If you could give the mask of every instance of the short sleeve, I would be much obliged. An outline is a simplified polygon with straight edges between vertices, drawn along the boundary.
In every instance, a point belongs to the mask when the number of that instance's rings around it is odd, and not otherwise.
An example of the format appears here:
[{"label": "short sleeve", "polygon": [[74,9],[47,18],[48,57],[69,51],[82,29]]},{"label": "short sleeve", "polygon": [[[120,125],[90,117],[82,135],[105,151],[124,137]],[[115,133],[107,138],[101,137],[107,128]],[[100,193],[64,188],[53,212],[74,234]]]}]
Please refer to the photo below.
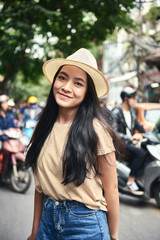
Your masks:
[{"label": "short sleeve", "polygon": [[36,170],[34,173],[34,177],[35,187],[38,192],[41,193],[43,192],[40,184],[39,179],[37,172]]},{"label": "short sleeve", "polygon": [[115,151],[115,146],[114,148],[113,140],[109,133],[107,131],[97,119],[94,119],[93,123],[94,127],[95,130],[98,137],[98,156],[103,155],[105,155]]}]

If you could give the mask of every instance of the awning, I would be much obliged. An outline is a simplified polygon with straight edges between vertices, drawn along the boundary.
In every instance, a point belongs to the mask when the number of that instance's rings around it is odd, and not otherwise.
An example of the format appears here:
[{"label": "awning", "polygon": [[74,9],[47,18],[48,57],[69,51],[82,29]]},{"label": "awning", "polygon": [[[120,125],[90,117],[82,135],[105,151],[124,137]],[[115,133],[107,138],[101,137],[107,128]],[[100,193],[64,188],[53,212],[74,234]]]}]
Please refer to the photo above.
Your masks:
[{"label": "awning", "polygon": [[143,84],[146,85],[156,82],[155,83],[157,82],[160,83],[160,73],[156,67],[154,67],[154,68],[146,70],[145,73],[139,76],[140,80],[143,81]]},{"label": "awning", "polygon": [[125,81],[130,79],[136,76],[137,76],[137,71],[131,71],[133,72],[129,72],[125,74],[118,77],[112,78],[107,80],[110,82],[114,82],[112,83],[116,82]]}]

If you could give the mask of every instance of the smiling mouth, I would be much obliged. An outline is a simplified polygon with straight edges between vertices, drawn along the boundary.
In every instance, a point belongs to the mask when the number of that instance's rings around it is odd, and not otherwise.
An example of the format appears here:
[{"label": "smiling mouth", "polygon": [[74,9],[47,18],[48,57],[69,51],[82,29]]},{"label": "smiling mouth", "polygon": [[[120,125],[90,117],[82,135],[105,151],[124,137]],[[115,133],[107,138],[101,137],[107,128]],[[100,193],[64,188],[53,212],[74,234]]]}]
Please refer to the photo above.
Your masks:
[{"label": "smiling mouth", "polygon": [[59,95],[65,98],[73,98],[69,96],[62,93],[59,93]]}]

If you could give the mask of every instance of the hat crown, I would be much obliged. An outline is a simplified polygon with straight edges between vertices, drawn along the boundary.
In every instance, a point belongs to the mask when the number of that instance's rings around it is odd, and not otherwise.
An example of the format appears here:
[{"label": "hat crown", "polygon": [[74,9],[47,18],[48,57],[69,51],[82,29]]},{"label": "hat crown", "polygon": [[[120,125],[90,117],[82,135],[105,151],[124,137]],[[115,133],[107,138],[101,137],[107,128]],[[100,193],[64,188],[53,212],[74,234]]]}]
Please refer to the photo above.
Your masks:
[{"label": "hat crown", "polygon": [[82,48],[78,50],[73,54],[67,57],[66,59],[79,62],[86,64],[96,69],[98,69],[96,60],[89,50],[85,49],[86,48]]}]

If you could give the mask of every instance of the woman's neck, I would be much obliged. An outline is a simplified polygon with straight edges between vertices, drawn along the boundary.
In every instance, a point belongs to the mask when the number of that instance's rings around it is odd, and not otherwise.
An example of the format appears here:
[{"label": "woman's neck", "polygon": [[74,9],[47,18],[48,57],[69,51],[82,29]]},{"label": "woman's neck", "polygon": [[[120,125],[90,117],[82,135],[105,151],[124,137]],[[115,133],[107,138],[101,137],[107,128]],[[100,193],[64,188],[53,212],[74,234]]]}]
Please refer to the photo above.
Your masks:
[{"label": "woman's neck", "polygon": [[61,109],[60,107],[58,114],[56,122],[64,124],[67,123],[72,123],[74,119],[78,109],[77,108],[75,112],[75,109],[70,109],[72,110],[68,109]]}]

